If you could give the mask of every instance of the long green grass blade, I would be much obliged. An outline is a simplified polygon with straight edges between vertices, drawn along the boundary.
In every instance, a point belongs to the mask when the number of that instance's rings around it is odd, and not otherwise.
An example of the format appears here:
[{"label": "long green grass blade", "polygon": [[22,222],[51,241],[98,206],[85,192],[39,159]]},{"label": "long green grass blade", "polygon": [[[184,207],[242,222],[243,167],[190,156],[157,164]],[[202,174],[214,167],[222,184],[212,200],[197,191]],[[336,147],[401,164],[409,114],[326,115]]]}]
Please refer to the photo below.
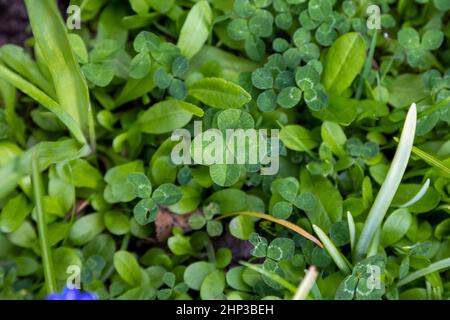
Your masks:
[{"label": "long green grass blade", "polygon": [[91,136],[93,129],[89,127],[89,117],[92,116],[90,107],[88,87],[85,79],[77,62],[74,54],[69,43],[67,30],[61,17],[55,1],[51,0],[38,1],[32,0],[25,0],[30,23],[35,40],[49,69],[56,91],[57,101],[66,112],[70,114],[86,137]]},{"label": "long green grass blade", "polygon": [[53,84],[43,75],[39,68],[37,63],[27,54],[25,53],[24,49],[15,45],[7,44],[0,48],[0,60],[9,68],[36,86],[43,91],[49,96],[55,99],[56,95],[55,93]]},{"label": "long green grass blade", "polygon": [[63,109],[59,104],[34,85],[26,80],[3,65],[0,64],[0,78],[2,78],[21,91],[29,96],[43,106],[55,114],[66,126],[73,135],[80,143],[85,144],[86,140],[84,135],[77,123],[70,114]]},{"label": "long green grass blade", "polygon": [[363,91],[364,82],[368,77],[372,64],[376,46],[377,38],[377,30],[372,30],[373,33],[367,58],[366,59],[362,74],[359,85],[358,86],[356,94],[356,99],[360,99],[361,96]]},{"label": "long green grass blade", "polygon": [[351,271],[348,262],[338,249],[336,247],[331,240],[319,226],[313,225],[313,228],[315,232],[323,244],[328,253],[341,271],[343,273],[346,275],[350,274]]},{"label": "long green grass blade", "polygon": [[448,258],[438,261],[423,269],[418,270],[410,274],[404,278],[400,280],[397,284],[398,287],[402,286],[411,282],[419,278],[431,273],[449,268],[450,268],[450,258]]},{"label": "long green grass blade", "polygon": [[424,196],[428,189],[430,184],[430,179],[427,179],[418,192],[409,200],[403,204],[398,206],[400,208],[404,208],[408,207],[412,205],[418,201]]},{"label": "long green grass blade", "polygon": [[356,247],[355,256],[357,260],[362,259],[366,254],[370,244],[388,209],[397,190],[407,166],[413,144],[415,133],[417,114],[415,102],[413,103],[408,112],[397,149],[390,167],[385,179],[375,200],[371,208]]},{"label": "long green grass blade", "polygon": [[[441,170],[447,174],[450,175],[450,167],[448,167],[445,163],[433,156],[417,147],[413,146],[412,149],[412,153],[420,158],[432,166]],[[394,138],[394,140],[398,142],[398,138]]]},{"label": "long green grass blade", "polygon": [[279,276],[279,275],[264,269],[256,265],[243,261],[239,261],[239,263],[246,267],[255,271],[275,281],[287,289],[292,293],[294,294],[296,292],[297,288],[292,284],[286,280]]},{"label": "long green grass blade", "polygon": [[48,295],[56,290],[56,283],[51,249],[49,243],[48,238],[46,216],[44,210],[43,200],[44,192],[42,178],[36,153],[34,154],[31,162],[32,168],[32,173],[33,195],[35,205],[37,225],[38,229],[39,241],[41,252],[41,256],[47,293]]}]

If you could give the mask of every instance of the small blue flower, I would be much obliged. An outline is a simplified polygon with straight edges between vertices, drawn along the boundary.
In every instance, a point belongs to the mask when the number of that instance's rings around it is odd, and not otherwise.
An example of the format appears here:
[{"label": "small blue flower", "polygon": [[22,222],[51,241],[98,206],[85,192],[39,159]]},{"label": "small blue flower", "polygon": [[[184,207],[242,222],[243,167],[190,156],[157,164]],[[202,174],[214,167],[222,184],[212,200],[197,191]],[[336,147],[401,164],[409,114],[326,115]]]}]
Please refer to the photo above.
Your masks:
[{"label": "small blue flower", "polygon": [[75,288],[71,289],[67,287],[64,287],[62,293],[53,293],[47,296],[47,300],[96,300],[98,299],[96,295],[90,292],[81,292]]}]

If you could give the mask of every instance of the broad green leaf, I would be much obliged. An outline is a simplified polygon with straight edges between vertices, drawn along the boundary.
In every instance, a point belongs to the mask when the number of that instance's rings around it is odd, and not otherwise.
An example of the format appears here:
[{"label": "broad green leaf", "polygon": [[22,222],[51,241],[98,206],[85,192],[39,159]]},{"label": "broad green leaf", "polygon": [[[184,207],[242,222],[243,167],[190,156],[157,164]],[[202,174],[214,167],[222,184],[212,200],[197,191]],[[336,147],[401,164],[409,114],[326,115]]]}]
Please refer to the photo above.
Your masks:
[{"label": "broad green leaf", "polygon": [[105,213],[103,217],[105,226],[112,234],[117,235],[123,235],[128,233],[130,229],[129,220],[129,218],[124,214],[120,212],[116,211],[109,211]]},{"label": "broad green leaf", "polygon": [[204,300],[220,299],[223,292],[225,288],[225,273],[221,270],[214,270],[206,276],[203,282],[200,289],[200,297]]},{"label": "broad green leaf", "polygon": [[[70,46],[67,32],[58,9],[55,2],[49,1],[37,1],[27,0],[25,2],[27,9],[33,34],[37,43],[50,71],[55,89],[58,102],[62,107],[76,122],[86,137],[94,135],[93,130],[90,126],[91,120],[88,119],[92,117],[89,99],[88,87]],[[41,17],[46,17],[45,21]]]},{"label": "broad green leaf", "polygon": [[252,232],[254,232],[254,222],[252,218],[244,216],[237,216],[230,221],[229,226],[230,233],[235,237],[242,240],[248,240]]},{"label": "broad green leaf", "polygon": [[196,54],[202,47],[208,38],[212,23],[212,11],[208,2],[203,0],[198,2],[191,8],[181,29],[177,44],[183,54],[188,58],[190,58]]},{"label": "broad green leaf", "polygon": [[192,118],[193,114],[185,109],[189,109],[191,104],[180,100],[170,99],[171,100],[162,101],[157,103],[140,115],[137,122],[142,132],[154,134],[159,134],[173,131],[175,129],[184,127]]},{"label": "broad green leaf", "polygon": [[357,116],[357,110],[358,100],[348,98],[338,95],[331,93],[329,96],[329,105],[327,108],[317,111],[312,111],[313,116],[324,121],[329,121],[337,123],[344,126],[348,126],[354,121]]},{"label": "broad green leaf", "polygon": [[248,292],[251,292],[251,287],[245,283],[243,278],[243,274],[245,270],[245,267],[241,266],[237,266],[239,267],[234,267],[228,270],[226,274],[226,281],[229,286],[236,290]]},{"label": "broad green leaf", "polygon": [[363,38],[357,33],[351,32],[343,35],[336,40],[328,51],[324,67],[324,71],[322,75],[322,82],[327,90],[337,94],[340,94],[351,85],[356,76],[358,75],[362,68],[365,60],[365,44]]},{"label": "broad green leaf", "polygon": [[219,129],[224,131],[227,129],[250,129],[254,127],[254,120],[252,116],[248,112],[238,109],[230,109],[220,112],[217,118],[217,124]]},{"label": "broad green leaf", "polygon": [[114,267],[117,272],[121,277],[124,280],[131,286],[135,287],[141,284],[142,280],[142,271],[135,257],[130,253],[126,251],[117,251],[114,255]]},{"label": "broad green leaf", "polygon": [[[171,211],[177,214],[185,214],[191,212],[196,209],[202,200],[201,195],[201,189],[195,186],[185,185],[178,188],[181,192],[182,195],[180,200],[173,204],[168,207]],[[173,196],[172,201],[176,200]],[[178,193],[177,198],[180,197]]]},{"label": "broad green leaf", "polygon": [[241,165],[235,164],[214,164],[210,166],[209,170],[212,181],[220,186],[230,186],[236,183],[239,179],[241,172]]},{"label": "broad green leaf", "polygon": [[19,194],[19,195],[9,200],[4,207],[1,212],[0,217],[0,230],[5,233],[10,233],[18,229],[23,223],[25,219],[32,209],[31,205],[23,194]]},{"label": "broad green leaf", "polygon": [[279,135],[280,139],[287,148],[297,151],[304,151],[310,154],[312,149],[318,146],[318,142],[311,133],[308,129],[299,125],[287,125],[282,128]]},{"label": "broad green leaf", "polygon": [[[331,222],[335,223],[341,220],[343,215],[343,199],[338,189],[333,186],[329,179],[319,176],[311,176],[306,169],[301,169],[300,180],[301,181],[300,188],[301,192],[312,192],[318,199],[325,212],[330,218]],[[322,225],[318,225],[322,228],[327,231],[328,229]]]},{"label": "broad green leaf", "polygon": [[8,240],[13,244],[19,247],[26,248],[32,248],[36,246],[37,236],[36,232],[33,226],[29,221],[25,220],[23,224],[15,231],[8,235]]},{"label": "broad green leaf", "polygon": [[239,108],[251,101],[251,96],[241,87],[229,81],[219,78],[205,78],[196,82],[189,87],[188,94],[209,106],[220,109]]},{"label": "broad green leaf", "polygon": [[77,245],[82,245],[87,243],[90,241],[103,231],[105,227],[103,220],[103,215],[100,213],[93,213],[84,216],[75,221],[71,228],[69,237],[72,242]]},{"label": "broad green leaf", "polygon": [[389,215],[384,224],[382,228],[382,241],[384,246],[388,246],[397,242],[406,234],[410,227],[412,222],[412,217],[410,213],[407,209],[402,208],[397,210],[396,210]]},{"label": "broad green leaf", "polygon": [[208,274],[215,270],[215,268],[213,264],[203,261],[199,261],[191,264],[187,267],[184,273],[184,281],[191,289],[196,290],[200,290],[202,284],[204,280]]},{"label": "broad green leaf", "polygon": [[108,170],[104,178],[107,183],[107,185],[104,191],[104,197],[107,202],[112,203],[123,202],[127,202],[133,200],[136,196],[135,191],[133,185],[127,183],[127,178],[130,173],[139,172],[143,173],[143,165],[141,160],[137,160],[122,165],[116,166]]},{"label": "broad green leaf", "polygon": [[209,45],[204,45],[200,51],[189,61],[190,70],[196,70],[206,63],[211,62],[218,63],[222,70],[222,76],[224,79],[232,81],[236,83],[238,82],[239,74],[242,72],[249,72],[254,70],[258,65],[252,61],[237,56],[231,53]]},{"label": "broad green leaf", "polygon": [[168,239],[167,241],[167,245],[172,252],[176,255],[184,255],[191,254],[193,253],[193,249],[190,242],[190,238],[189,238],[178,233]]},{"label": "broad green leaf", "polygon": [[323,140],[330,148],[333,153],[342,158],[346,157],[346,153],[344,149],[344,146],[347,140],[346,136],[339,124],[333,122],[325,121],[321,127],[321,135]]},{"label": "broad green leaf", "polygon": [[53,252],[53,257],[55,269],[55,275],[57,280],[66,280],[68,275],[67,271],[70,266],[77,266],[81,269],[82,265],[82,261],[77,253],[74,249],[66,247],[58,247]]},{"label": "broad green leaf", "polygon": [[388,82],[387,87],[389,91],[389,98],[388,102],[396,108],[404,108],[415,102],[416,102],[424,98],[427,94],[427,93],[422,80],[420,76],[406,73],[394,78]]}]

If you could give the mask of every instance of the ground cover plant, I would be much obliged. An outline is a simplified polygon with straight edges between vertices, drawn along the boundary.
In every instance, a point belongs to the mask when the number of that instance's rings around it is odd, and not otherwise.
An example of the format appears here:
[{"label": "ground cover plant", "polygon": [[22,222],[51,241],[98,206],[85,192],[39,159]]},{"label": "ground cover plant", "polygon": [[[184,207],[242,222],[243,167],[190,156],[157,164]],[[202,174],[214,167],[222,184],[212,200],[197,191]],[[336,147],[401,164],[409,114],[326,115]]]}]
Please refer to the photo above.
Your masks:
[{"label": "ground cover plant", "polygon": [[[356,299],[449,299],[450,293],[450,100],[449,1],[441,0],[198,0],[76,0],[62,13],[53,0],[25,0],[32,35],[23,46],[8,43],[0,47],[0,299],[58,299],[67,297],[82,299]],[[275,174],[263,174],[269,163],[177,163],[172,155],[180,145],[172,133],[193,135],[185,149],[192,150],[197,145],[211,147],[204,139],[208,128],[219,134],[232,130],[267,130],[267,157],[278,162]],[[249,151],[257,143],[249,138],[243,151]],[[201,124],[203,131],[195,137],[196,124]]]}]

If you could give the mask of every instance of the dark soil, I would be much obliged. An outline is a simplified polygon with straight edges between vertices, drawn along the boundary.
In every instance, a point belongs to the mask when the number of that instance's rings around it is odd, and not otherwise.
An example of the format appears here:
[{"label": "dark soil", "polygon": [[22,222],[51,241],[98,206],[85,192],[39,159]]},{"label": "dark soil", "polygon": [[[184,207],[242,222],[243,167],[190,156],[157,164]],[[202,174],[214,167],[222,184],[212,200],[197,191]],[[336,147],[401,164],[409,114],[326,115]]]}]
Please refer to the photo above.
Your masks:
[{"label": "dark soil", "polygon": [[[23,0],[0,0],[0,45],[10,43],[22,46],[27,38],[31,36],[31,32],[29,27],[27,14]],[[68,6],[69,0],[58,0],[58,4],[61,11],[65,16],[65,9]],[[38,2],[42,0],[34,0]]]},{"label": "dark soil", "polygon": [[23,43],[30,34],[27,30],[28,24],[28,20],[26,11],[25,6],[22,0],[0,0],[0,45],[8,43],[14,43],[12,44],[22,45]]}]

